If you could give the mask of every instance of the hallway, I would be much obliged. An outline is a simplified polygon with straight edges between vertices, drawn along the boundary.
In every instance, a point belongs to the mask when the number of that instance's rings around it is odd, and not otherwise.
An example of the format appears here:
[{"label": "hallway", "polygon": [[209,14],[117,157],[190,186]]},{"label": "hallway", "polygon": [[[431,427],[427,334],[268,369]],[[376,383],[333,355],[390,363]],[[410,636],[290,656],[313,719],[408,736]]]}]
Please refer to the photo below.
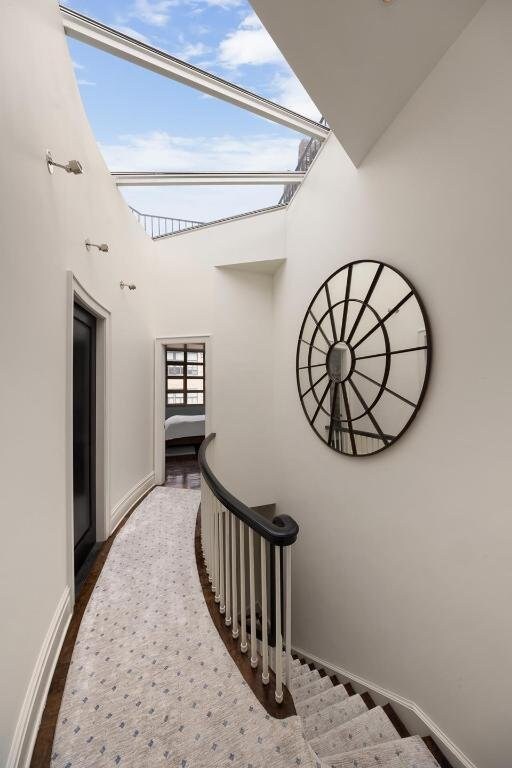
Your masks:
[{"label": "hallway", "polygon": [[199,582],[194,555],[194,534],[199,495],[196,491],[158,487],[138,507],[117,536],[82,621],[68,674],[52,754],[52,766],[59,768],[76,765],[177,766],[260,766],[313,765],[298,719],[276,720],[268,716],[240,675],[209,617]]}]

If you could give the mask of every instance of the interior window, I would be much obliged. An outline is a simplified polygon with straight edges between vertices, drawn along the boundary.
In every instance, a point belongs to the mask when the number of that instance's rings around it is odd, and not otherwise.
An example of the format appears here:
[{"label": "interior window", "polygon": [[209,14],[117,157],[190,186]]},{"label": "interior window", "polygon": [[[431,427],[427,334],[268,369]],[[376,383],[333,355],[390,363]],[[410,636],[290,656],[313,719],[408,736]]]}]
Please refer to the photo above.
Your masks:
[{"label": "interior window", "polygon": [[204,344],[185,344],[175,348],[167,348],[166,353],[167,373],[166,396],[168,405],[204,405],[205,352]]}]

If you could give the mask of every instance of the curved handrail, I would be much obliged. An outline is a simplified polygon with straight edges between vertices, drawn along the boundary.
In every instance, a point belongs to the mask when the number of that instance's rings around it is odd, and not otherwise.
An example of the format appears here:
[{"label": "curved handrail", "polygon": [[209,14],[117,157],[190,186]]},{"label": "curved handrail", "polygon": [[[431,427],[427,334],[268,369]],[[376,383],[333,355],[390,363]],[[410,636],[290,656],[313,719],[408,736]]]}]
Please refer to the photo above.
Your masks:
[{"label": "curved handrail", "polygon": [[223,505],[227,509],[271,544],[282,547],[291,545],[296,541],[299,530],[298,523],[288,515],[277,515],[271,522],[258,512],[248,507],[227,490],[219,481],[208,464],[206,457],[206,449],[215,437],[215,433],[210,433],[201,444],[198,455],[199,464],[202,475],[212,492]]}]

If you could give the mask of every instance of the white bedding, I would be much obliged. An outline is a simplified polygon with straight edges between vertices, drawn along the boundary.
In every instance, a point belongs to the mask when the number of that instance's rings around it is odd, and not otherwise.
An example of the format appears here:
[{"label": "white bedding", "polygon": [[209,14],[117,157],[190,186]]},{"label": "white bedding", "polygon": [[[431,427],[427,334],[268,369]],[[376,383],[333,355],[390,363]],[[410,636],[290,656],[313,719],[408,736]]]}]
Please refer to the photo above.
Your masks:
[{"label": "white bedding", "polygon": [[205,414],[201,415],[177,415],[169,417],[165,421],[165,440],[176,438],[200,436],[205,434]]}]

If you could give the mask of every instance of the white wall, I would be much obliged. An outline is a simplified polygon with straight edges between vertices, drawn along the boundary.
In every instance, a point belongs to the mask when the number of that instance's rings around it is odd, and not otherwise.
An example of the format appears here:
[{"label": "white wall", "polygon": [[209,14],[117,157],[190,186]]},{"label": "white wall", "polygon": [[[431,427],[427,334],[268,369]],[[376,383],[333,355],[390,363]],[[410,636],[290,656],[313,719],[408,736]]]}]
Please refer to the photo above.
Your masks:
[{"label": "white wall", "polygon": [[273,269],[266,262],[283,256],[285,241],[285,211],[274,211],[155,242],[155,308],[157,335],[168,336],[212,334],[212,380],[205,383],[210,392],[210,411],[207,415],[209,429],[216,432],[215,443],[209,451],[209,457],[221,480],[246,503],[257,506],[275,501],[272,426],[273,407],[272,274],[257,270]]},{"label": "white wall", "polygon": [[[153,284],[149,254],[151,244],[129,212],[107,174],[84,115],[56,5],[52,0],[26,0],[3,2],[0,30],[0,166],[2,170],[2,197],[0,207],[0,346],[2,357],[0,396],[2,502],[1,506],[2,552],[0,559],[0,607],[2,619],[0,666],[2,713],[0,720],[0,765],[5,765],[24,697],[44,639],[67,583],[65,439],[67,269],[72,269],[85,288],[112,312],[112,397],[110,465],[111,508],[152,469],[152,424],[153,316],[148,296]],[[84,165],[85,173],[77,178],[57,169],[51,177],[44,160],[47,147],[58,161],[77,157]],[[110,243],[109,254],[85,251],[84,238]],[[120,279],[136,282],[136,292],[120,291]]]},{"label": "white wall", "polygon": [[[287,213],[286,264],[275,279],[276,417],[275,436],[279,460],[277,494],[280,511],[294,515],[302,526],[294,558],[294,643],[314,654],[415,701],[480,768],[502,768],[509,763],[510,708],[508,682],[512,678],[511,557],[510,439],[512,382],[510,287],[512,280],[512,233],[510,211],[512,196],[512,4],[504,0],[489,0],[357,171],[332,137]],[[365,258],[380,259],[402,269],[422,295],[432,322],[434,354],[431,384],[417,421],[396,445],[379,455],[359,460],[337,455],[317,438],[305,420],[297,395],[294,372],[296,343],[303,316],[316,289],[330,273],[351,260]]]},{"label": "white wall", "polygon": [[[71,269],[94,297],[112,311],[111,507],[152,469],[152,341],[155,336],[213,333],[213,427],[221,437],[216,466],[237,493],[254,505],[275,500],[301,522],[301,534],[294,559],[296,644],[416,701],[480,767],[501,768],[508,762],[508,680],[511,674],[510,560],[510,502],[506,479],[510,469],[511,387],[509,291],[512,237],[510,229],[512,104],[512,6],[505,0],[490,0],[410,102],[357,172],[332,138],[287,213],[266,214],[151,244],[131,217],[107,173],[85,120],[54,0],[5,3],[0,32],[0,157],[4,193],[0,210],[1,308],[2,392],[2,531],[5,542],[0,563],[2,717],[0,721],[0,764],[4,764],[36,658],[66,585],[65,384],[66,362],[66,270]],[[425,300],[434,331],[434,364],[430,389],[417,420],[397,445],[380,455],[359,461],[335,455],[312,433],[301,410],[295,386],[295,346],[304,311],[318,285],[341,264],[365,256],[391,262],[408,275]],[[87,170],[81,178],[48,173],[43,158],[48,147],[58,159],[80,158]],[[216,266],[284,257],[288,260],[275,277]],[[110,254],[84,251],[84,238],[109,241]],[[273,377],[259,361],[270,347],[275,363]],[[137,292],[119,291],[119,279],[136,282]],[[249,346],[241,357],[237,348],[246,338]]]}]

